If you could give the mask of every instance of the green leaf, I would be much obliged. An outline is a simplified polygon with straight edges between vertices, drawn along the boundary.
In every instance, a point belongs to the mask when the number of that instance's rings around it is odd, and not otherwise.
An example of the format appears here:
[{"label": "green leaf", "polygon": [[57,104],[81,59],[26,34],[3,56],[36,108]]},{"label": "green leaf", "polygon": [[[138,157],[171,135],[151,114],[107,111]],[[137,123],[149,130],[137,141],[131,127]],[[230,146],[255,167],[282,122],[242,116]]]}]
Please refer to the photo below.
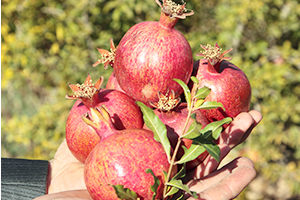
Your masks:
[{"label": "green leaf", "polygon": [[183,88],[185,97],[188,107],[189,109],[191,105],[191,93],[188,87],[182,80],[178,79],[172,79],[175,81]]},{"label": "green leaf", "polygon": [[208,151],[208,153],[218,162],[220,162],[220,152],[221,154],[219,146],[215,143],[211,141],[207,140],[203,143],[200,144]]},{"label": "green leaf", "polygon": [[156,177],[152,170],[149,168],[147,170],[146,168],[146,173],[150,173],[154,178],[154,183],[151,187],[151,191],[154,193],[152,197],[152,200],[155,200],[155,198],[157,194],[157,190],[160,184],[160,182],[158,178],[159,177]]},{"label": "green leaf", "polygon": [[192,80],[194,84],[198,84],[199,82],[199,81],[195,76],[191,76],[191,80]]},{"label": "green leaf", "polygon": [[118,198],[128,200],[137,200],[137,194],[133,191],[129,190],[131,189],[126,188],[125,189],[123,185],[110,185],[115,189],[116,195],[117,193]]},{"label": "green leaf", "polygon": [[232,118],[228,117],[225,118],[221,120],[209,123],[208,125],[203,128],[200,132],[203,134],[207,132],[210,132],[212,136],[215,140],[218,139],[218,138],[222,131],[222,127],[224,124],[228,124],[228,123],[232,122]]},{"label": "green leaf", "polygon": [[184,177],[185,177],[186,173],[186,166],[184,163],[183,165],[177,174],[173,177],[171,178],[174,179],[180,179]]},{"label": "green leaf", "polygon": [[224,111],[225,109],[222,104],[223,103],[212,101],[208,101],[206,102],[205,102],[198,107],[193,108],[196,109],[213,109],[221,107],[222,107]]},{"label": "green leaf", "polygon": [[194,120],[192,124],[190,126],[188,130],[185,134],[181,136],[181,138],[192,139],[197,137],[202,134],[201,133],[200,131],[202,127],[202,125],[195,120]]},{"label": "green leaf", "polygon": [[183,180],[173,180],[172,178],[172,180],[166,183],[166,185],[174,187],[182,190],[192,195],[192,193],[187,185],[183,184],[182,181]]},{"label": "green leaf", "polygon": [[168,186],[168,193],[167,191],[166,196],[170,196],[178,192],[180,190],[178,188],[170,186]]},{"label": "green leaf", "polygon": [[198,143],[192,143],[189,149],[188,149],[184,146],[182,146],[184,150],[184,154],[179,161],[178,161],[174,164],[180,164],[185,163],[187,162],[195,159],[204,152],[205,152],[206,148],[205,148],[201,145]]},{"label": "green leaf", "polygon": [[137,104],[140,108],[143,114],[143,118],[147,127],[154,133],[154,139],[162,144],[163,147],[167,155],[167,157],[170,163],[171,146],[169,140],[167,136],[167,131],[166,127],[161,121],[157,115],[155,115],[154,111],[150,108],[141,102],[137,102]]},{"label": "green leaf", "polygon": [[206,88],[205,86],[197,90],[195,97],[195,98],[200,99],[205,99],[207,96],[211,91],[211,89],[207,87]]},{"label": "green leaf", "polygon": [[202,99],[198,99],[195,104],[193,110],[195,110],[199,109],[199,107],[203,104],[204,100]]}]

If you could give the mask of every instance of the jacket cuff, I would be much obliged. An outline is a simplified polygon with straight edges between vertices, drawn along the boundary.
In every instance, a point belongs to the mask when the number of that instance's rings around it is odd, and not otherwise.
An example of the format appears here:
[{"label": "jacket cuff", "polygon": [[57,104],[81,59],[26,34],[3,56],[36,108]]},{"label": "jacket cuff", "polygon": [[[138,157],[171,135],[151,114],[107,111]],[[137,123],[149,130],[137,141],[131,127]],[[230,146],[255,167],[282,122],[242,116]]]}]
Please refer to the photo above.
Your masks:
[{"label": "jacket cuff", "polygon": [[49,163],[48,161],[40,160],[17,159],[9,158],[1,158],[1,199],[32,199],[42,195],[46,194],[47,184],[46,185],[47,180]]}]

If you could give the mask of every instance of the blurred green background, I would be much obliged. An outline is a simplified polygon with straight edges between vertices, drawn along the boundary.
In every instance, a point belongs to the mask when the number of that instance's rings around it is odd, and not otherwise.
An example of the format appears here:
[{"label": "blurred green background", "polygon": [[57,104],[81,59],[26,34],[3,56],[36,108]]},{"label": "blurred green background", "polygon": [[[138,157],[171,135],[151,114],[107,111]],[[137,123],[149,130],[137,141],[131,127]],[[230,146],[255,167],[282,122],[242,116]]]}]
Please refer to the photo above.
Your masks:
[{"label": "blurred green background", "polygon": [[[44,159],[51,159],[64,137],[65,124],[68,113],[74,102],[65,100],[64,95],[71,92],[67,83],[83,83],[89,72],[94,82],[101,76],[108,78],[113,69],[104,70],[102,64],[93,69],[92,65],[99,58],[98,47],[109,50],[109,39],[113,37],[116,46],[124,34],[132,25],[145,20],[159,21],[160,9],[154,0],[139,1],[135,0],[75,0],[1,0],[1,22],[1,157],[10,157]],[[195,11],[195,15],[179,21],[176,28],[186,36],[195,55],[201,50],[200,44],[217,44],[225,50],[233,47],[231,54],[232,62],[241,68],[249,78],[252,88],[252,108],[261,111],[264,118],[247,141],[231,153],[231,157],[242,155],[252,159],[258,172],[258,176],[241,195],[238,199],[300,199],[300,116],[300,40],[300,2],[296,0],[219,0],[189,0],[186,7]]]}]

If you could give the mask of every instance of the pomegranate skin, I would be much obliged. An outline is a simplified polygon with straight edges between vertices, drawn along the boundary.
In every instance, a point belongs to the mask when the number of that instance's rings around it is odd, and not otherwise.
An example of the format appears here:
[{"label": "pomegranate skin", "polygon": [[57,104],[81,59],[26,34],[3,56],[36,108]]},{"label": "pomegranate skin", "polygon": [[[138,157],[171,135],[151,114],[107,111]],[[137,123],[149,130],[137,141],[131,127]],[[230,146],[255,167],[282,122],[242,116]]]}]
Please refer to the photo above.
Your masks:
[{"label": "pomegranate skin", "polygon": [[159,22],[142,22],[131,27],[123,37],[118,46],[116,53],[114,67],[115,75],[121,88],[130,96],[135,99],[144,103],[149,106],[149,102],[158,102],[157,92],[165,93],[172,90],[179,96],[183,91],[180,85],[172,79],[179,79],[186,83],[190,80],[193,67],[193,57],[191,48],[188,42],[183,35],[183,34],[173,28],[174,24],[171,26],[165,25],[162,20]]},{"label": "pomegranate skin", "polygon": [[152,199],[153,193],[150,188],[154,181],[153,176],[144,172],[148,168],[152,169],[154,173],[160,180],[160,185],[158,189],[158,198],[161,199],[163,190],[164,177],[163,170],[168,172],[169,164],[166,155],[160,143],[154,140],[152,132],[144,129],[128,129],[120,131],[116,134],[111,135],[103,140],[96,146],[88,157],[85,164],[84,173],[85,182],[88,190],[93,199],[98,200],[116,200],[118,199],[114,189],[111,185],[121,185],[137,193],[138,197],[142,199]]},{"label": "pomegranate skin", "polygon": [[249,111],[250,107],[251,97],[251,87],[248,79],[243,71],[229,61],[224,60],[220,63],[219,67],[215,69],[212,65],[210,65],[206,59],[202,59],[195,63],[196,67],[198,66],[197,73],[196,77],[197,77],[201,85],[199,86],[201,87],[205,86],[211,89],[210,94],[206,97],[205,101],[216,101],[222,103],[225,109],[225,111],[221,108],[205,110],[200,110],[207,118],[211,122],[220,120],[226,117],[236,117],[240,113]]},{"label": "pomegranate skin", "polygon": [[93,148],[99,143],[100,139],[99,135],[95,131],[95,130],[85,123],[82,119],[82,115],[88,112],[90,112],[89,108],[94,107],[94,108],[99,107],[102,105],[106,106],[111,115],[114,126],[118,130],[135,128],[139,128],[143,127],[143,121],[142,114],[138,106],[136,105],[134,100],[127,95],[121,92],[115,90],[111,90],[101,89],[91,104],[84,104],[81,100],[77,100],[74,104],[68,116],[66,126],[66,138],[68,146],[73,155],[81,162],[84,163],[87,157]]},{"label": "pomegranate skin", "polygon": [[[166,126],[167,130],[167,135],[171,144],[172,148],[174,149],[177,143],[179,137],[182,135],[184,126],[185,123],[188,115],[187,104],[185,103],[180,103],[179,105],[172,110],[167,112],[161,111],[159,109],[155,109],[154,112],[159,118]],[[207,157],[208,153],[206,150],[205,152],[200,155],[194,160],[187,163],[186,164],[186,169],[189,170],[193,169],[203,162],[203,160]],[[192,113],[196,114],[196,118],[197,122],[201,124],[203,129],[208,123],[209,123],[205,116],[202,114],[200,110],[196,110]],[[185,147],[190,148],[191,144],[192,144],[192,140],[183,138],[182,143]],[[185,151],[181,148],[178,153],[177,159],[181,158],[184,152]],[[189,120],[188,128],[192,123],[192,120]],[[143,128],[148,129],[145,124]]]},{"label": "pomegranate skin", "polygon": [[114,72],[112,72],[112,74],[110,76],[106,85],[106,89],[113,89],[118,91],[123,92],[125,93],[122,89],[117,81],[116,77],[115,76]]}]

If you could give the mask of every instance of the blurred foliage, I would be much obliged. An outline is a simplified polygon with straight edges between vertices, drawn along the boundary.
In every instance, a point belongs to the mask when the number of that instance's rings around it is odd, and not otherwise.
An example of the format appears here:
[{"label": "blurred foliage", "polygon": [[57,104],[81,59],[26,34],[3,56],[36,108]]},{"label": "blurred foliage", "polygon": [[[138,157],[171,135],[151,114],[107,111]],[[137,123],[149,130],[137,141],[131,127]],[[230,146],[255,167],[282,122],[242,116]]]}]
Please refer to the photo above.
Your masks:
[{"label": "blurred foliage", "polygon": [[[1,123],[2,157],[9,157],[51,159],[64,136],[66,118],[73,102],[64,99],[65,94],[71,92],[67,83],[83,83],[88,72],[95,81],[100,75],[107,79],[113,69],[104,70],[101,65],[93,69],[92,65],[99,57],[97,47],[109,49],[109,39],[113,38],[116,45],[131,26],[142,21],[159,21],[160,9],[153,0],[138,1],[134,0],[98,0],[80,1],[40,0],[25,1],[19,0],[2,0],[1,18]],[[265,188],[256,199],[282,199],[300,195],[300,104],[298,103],[300,95],[300,3],[296,0],[242,0],[189,0],[186,7],[195,11],[195,15],[179,21],[176,27],[186,36],[195,55],[201,50],[200,44],[217,42],[222,49],[235,48],[230,54],[233,63],[240,67],[249,78],[252,88],[252,108],[262,112],[264,119],[245,143],[237,148],[239,155],[248,156],[254,161],[258,173],[264,184],[259,186]],[[273,192],[268,192],[270,188],[280,188],[279,179],[288,189],[283,196]],[[239,198],[247,198],[246,192]]]}]

